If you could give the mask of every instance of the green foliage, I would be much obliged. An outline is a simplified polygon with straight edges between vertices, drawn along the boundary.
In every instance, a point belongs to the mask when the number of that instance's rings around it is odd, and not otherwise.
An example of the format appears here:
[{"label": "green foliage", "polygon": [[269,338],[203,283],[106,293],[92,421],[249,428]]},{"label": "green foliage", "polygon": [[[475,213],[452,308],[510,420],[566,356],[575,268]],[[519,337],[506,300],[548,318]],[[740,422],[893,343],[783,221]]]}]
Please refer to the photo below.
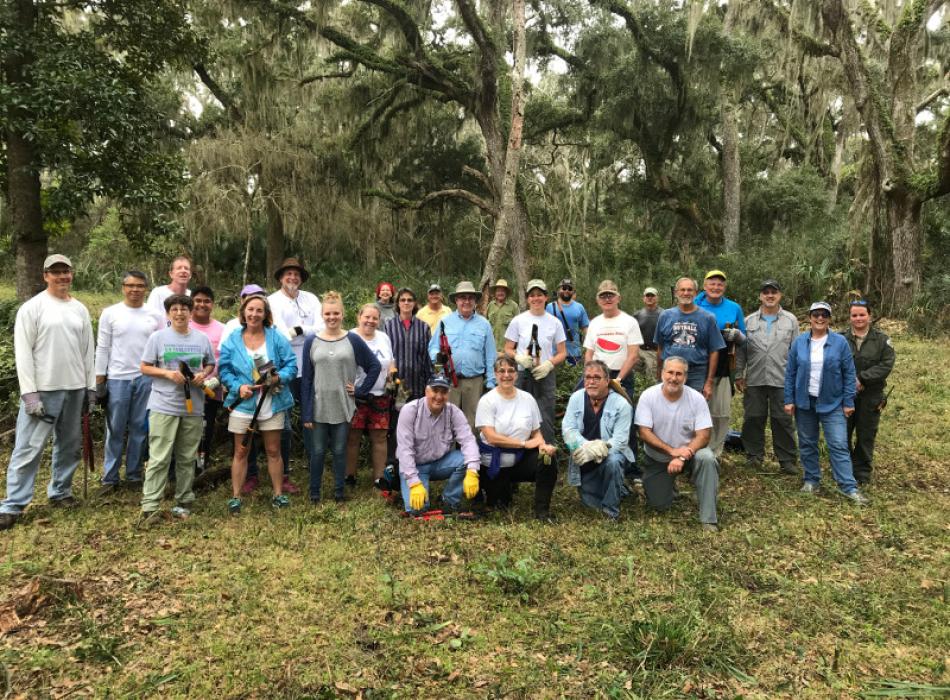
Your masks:
[{"label": "green foliage", "polygon": [[744,196],[743,219],[750,235],[758,239],[777,231],[787,231],[792,228],[799,231],[804,231],[816,225],[828,216],[829,194],[824,180],[816,170],[808,166],[804,166],[761,177],[755,177],[747,180]]},{"label": "green foliage", "polygon": [[537,568],[533,560],[529,557],[514,560],[506,554],[502,554],[492,561],[474,566],[474,570],[505,595],[514,597],[522,603],[528,603],[535,599],[541,588],[550,578],[550,574]]}]

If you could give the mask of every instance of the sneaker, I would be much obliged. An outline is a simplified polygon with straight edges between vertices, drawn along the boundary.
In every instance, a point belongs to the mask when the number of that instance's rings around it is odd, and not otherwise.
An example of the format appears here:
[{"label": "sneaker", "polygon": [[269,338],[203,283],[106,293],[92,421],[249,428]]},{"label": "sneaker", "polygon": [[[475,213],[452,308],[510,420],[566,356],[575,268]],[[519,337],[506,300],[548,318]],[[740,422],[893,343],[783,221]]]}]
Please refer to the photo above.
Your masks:
[{"label": "sneaker", "polygon": [[285,476],[282,485],[282,492],[289,494],[295,494],[299,493],[299,488],[294,484],[290,481],[289,477]]},{"label": "sneaker", "polygon": [[804,482],[804,483],[800,490],[801,493],[812,495],[817,493],[819,490],[819,485],[815,483],[811,482]]},{"label": "sneaker", "polygon": [[798,476],[800,474],[800,470],[798,466],[793,462],[780,462],[780,472],[785,474]]},{"label": "sneaker", "polygon": [[863,494],[859,490],[855,489],[855,490],[842,495],[856,505],[861,506],[866,506],[870,504],[869,499]]},{"label": "sneaker", "polygon": [[356,476],[354,475],[349,475],[344,478],[345,485],[351,487],[355,487],[357,483]]},{"label": "sneaker", "polygon": [[161,524],[163,517],[162,513],[159,509],[154,511],[143,511],[140,515],[136,526],[140,529],[149,529]]},{"label": "sneaker", "polygon": [[19,514],[9,513],[0,513],[0,530],[4,530],[12,528],[18,520],[20,516]]},{"label": "sneaker", "polygon": [[535,520],[540,523],[545,524],[556,524],[556,518],[548,511],[542,511],[535,514]]},{"label": "sneaker", "polygon": [[227,506],[229,515],[235,516],[240,514],[241,508],[241,500],[233,496],[228,502]]},{"label": "sneaker", "polygon": [[79,500],[72,496],[66,496],[66,497],[49,501],[49,506],[56,508],[70,509],[77,508],[80,506]]},{"label": "sneaker", "polygon": [[114,495],[118,489],[118,484],[114,483],[103,483],[100,487],[94,494],[93,498],[99,499]]},{"label": "sneaker", "polygon": [[249,495],[257,488],[259,481],[257,476],[252,476],[247,478],[241,489],[242,495]]},{"label": "sneaker", "polygon": [[289,498],[286,494],[282,494],[277,496],[274,496],[271,503],[273,508],[278,509],[285,508],[289,506]]},{"label": "sneaker", "polygon": [[701,527],[703,532],[718,533],[719,531],[718,524],[713,523],[702,523]]},{"label": "sneaker", "polygon": [[177,519],[184,520],[188,519],[191,515],[191,511],[187,508],[180,506],[176,506],[172,508],[171,513],[172,516]]}]

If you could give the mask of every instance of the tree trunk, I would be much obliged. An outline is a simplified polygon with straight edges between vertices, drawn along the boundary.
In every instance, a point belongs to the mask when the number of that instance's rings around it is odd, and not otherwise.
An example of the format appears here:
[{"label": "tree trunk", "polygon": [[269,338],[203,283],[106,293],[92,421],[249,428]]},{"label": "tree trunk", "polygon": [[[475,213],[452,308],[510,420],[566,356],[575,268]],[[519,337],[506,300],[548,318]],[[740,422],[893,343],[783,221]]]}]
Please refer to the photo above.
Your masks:
[{"label": "tree trunk", "polygon": [[891,233],[893,276],[893,290],[892,309],[908,309],[921,282],[919,265],[921,233],[921,201],[909,192],[892,193],[884,198],[888,225]]},{"label": "tree trunk", "polygon": [[265,204],[267,220],[266,237],[266,267],[265,275],[268,279],[280,265],[284,258],[285,239],[282,213],[273,195],[265,192]]},{"label": "tree trunk", "polygon": [[[28,299],[43,288],[43,262],[47,254],[47,235],[44,229],[41,201],[41,188],[38,159],[33,145],[16,126],[30,121],[28,112],[22,106],[14,106],[10,113],[10,125],[5,132],[7,156],[7,196],[12,234],[16,252],[16,292],[19,299]],[[36,57],[28,50],[18,51],[12,50],[4,58],[5,80],[13,92],[25,93],[30,89],[29,67]],[[32,33],[37,17],[36,8],[30,0],[15,0],[13,16],[15,31],[25,46],[31,45],[28,38]]]},{"label": "tree trunk", "polygon": [[740,233],[740,212],[741,180],[739,142],[735,108],[730,95],[723,96],[721,108],[722,122],[722,144],[723,218],[722,222],[724,245],[726,253],[735,252],[738,248]]}]

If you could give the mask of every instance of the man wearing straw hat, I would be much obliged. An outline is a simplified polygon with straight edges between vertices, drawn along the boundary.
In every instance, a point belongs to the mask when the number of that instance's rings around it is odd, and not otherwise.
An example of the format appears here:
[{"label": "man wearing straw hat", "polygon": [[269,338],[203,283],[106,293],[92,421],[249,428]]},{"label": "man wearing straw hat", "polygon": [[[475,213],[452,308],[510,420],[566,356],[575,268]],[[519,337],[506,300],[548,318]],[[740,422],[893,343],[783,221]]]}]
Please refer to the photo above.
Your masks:
[{"label": "man wearing straw hat", "polygon": [[456,305],[456,310],[441,320],[430,340],[429,353],[434,363],[441,347],[441,336],[444,332],[450,348],[457,382],[449,391],[449,402],[460,407],[473,431],[478,403],[484,389],[492,389],[496,384],[493,366],[496,357],[496,346],[491,326],[485,318],[476,313],[475,307],[481,296],[471,281],[461,281],[449,296],[452,303]]},{"label": "man wearing straw hat", "polygon": [[496,348],[499,354],[503,354],[503,350],[505,341],[504,334],[510,322],[520,311],[518,304],[511,296],[511,290],[505,278],[499,278],[490,290],[493,298],[487,305],[486,314],[493,331]]}]

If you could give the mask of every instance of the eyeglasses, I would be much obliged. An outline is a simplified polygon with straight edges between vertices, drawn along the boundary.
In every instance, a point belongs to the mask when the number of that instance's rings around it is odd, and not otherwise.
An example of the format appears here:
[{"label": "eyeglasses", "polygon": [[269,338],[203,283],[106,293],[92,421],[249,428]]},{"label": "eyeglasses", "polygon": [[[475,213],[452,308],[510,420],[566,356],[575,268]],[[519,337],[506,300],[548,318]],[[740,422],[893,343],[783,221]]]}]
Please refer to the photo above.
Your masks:
[{"label": "eyeglasses", "polygon": [[612,292],[605,292],[598,295],[598,298],[605,300],[613,300],[616,296],[616,294]]},{"label": "eyeglasses", "polygon": [[513,368],[505,366],[507,367],[501,367],[495,370],[495,374],[516,374],[517,370]]},{"label": "eyeglasses", "polygon": [[590,382],[599,382],[606,381],[606,377],[599,375],[585,375],[583,379],[585,383]]},{"label": "eyeglasses", "polygon": [[816,311],[810,313],[810,317],[830,319],[832,315],[826,311]]},{"label": "eyeglasses", "polygon": [[563,291],[573,291],[574,288],[571,286],[562,286],[559,288]]},{"label": "eyeglasses", "polygon": [[398,299],[399,303],[415,303],[415,299],[411,298],[401,298],[403,299]]}]

